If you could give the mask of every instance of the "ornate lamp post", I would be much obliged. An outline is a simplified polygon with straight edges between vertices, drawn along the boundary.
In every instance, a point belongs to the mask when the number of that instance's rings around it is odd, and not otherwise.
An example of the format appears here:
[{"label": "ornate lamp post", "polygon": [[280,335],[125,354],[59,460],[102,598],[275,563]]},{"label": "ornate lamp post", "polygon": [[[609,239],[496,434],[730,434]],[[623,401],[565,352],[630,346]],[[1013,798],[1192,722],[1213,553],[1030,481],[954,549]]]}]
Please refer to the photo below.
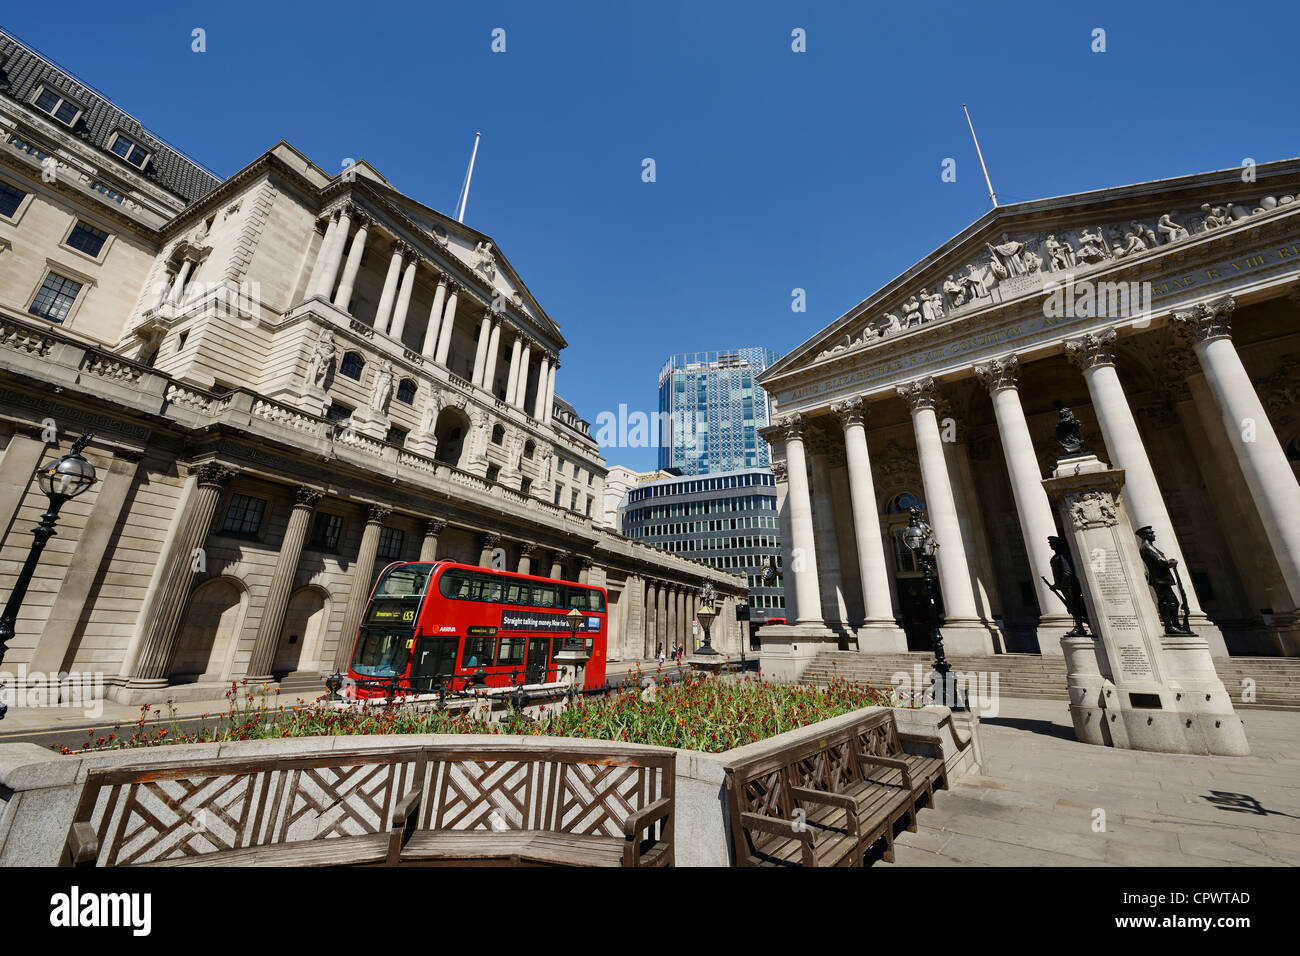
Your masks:
[{"label": "ornate lamp post", "polygon": [[[84,433],[73,445],[69,453],[63,457],[45,464],[37,471],[37,483],[49,500],[49,507],[33,531],[34,541],[24,565],[17,579],[0,619],[0,663],[2,663],[10,639],[14,636],[16,619],[46,543],[54,535],[59,511],[66,502],[88,490],[96,480],[95,467],[80,454],[94,436]],[[0,701],[0,720],[4,717],[7,707]]]},{"label": "ornate lamp post", "polygon": [[[584,626],[586,616],[576,607],[570,609],[565,618],[570,629],[572,641],[576,644],[578,640],[578,630]],[[578,671],[575,663],[573,681],[569,684],[568,695],[570,702],[575,695],[575,691],[578,679]]]},{"label": "ornate lamp post", "polygon": [[931,637],[935,654],[934,672],[937,678],[936,683],[942,685],[944,702],[955,711],[963,710],[959,695],[954,692],[951,703],[947,701],[948,677],[950,666],[945,655],[935,595],[934,567],[939,544],[932,529],[922,517],[919,509],[911,508],[908,525],[903,533],[903,540],[907,547],[913,551],[923,572],[930,615]]}]

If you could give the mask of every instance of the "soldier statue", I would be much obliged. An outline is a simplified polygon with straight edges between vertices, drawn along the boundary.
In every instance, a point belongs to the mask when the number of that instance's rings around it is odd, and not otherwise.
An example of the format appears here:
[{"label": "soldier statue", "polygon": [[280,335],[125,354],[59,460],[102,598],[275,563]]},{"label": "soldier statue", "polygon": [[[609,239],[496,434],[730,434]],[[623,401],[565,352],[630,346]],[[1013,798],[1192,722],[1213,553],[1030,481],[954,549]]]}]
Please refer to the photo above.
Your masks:
[{"label": "soldier statue", "polygon": [[1084,445],[1081,429],[1081,424],[1069,407],[1061,406],[1059,410],[1056,431],[1057,440],[1061,448],[1069,455],[1079,454],[1083,449]]},{"label": "soldier statue", "polygon": [[1054,579],[1047,585],[1062,601],[1074,620],[1074,628],[1064,636],[1088,636],[1086,608],[1080,583],[1073,567],[1066,543],[1063,539],[1057,536],[1049,536],[1049,543],[1054,553],[1049,565]]},{"label": "soldier statue", "polygon": [[[1147,572],[1147,581],[1155,593],[1158,611],[1167,635],[1181,635],[1193,633],[1187,624],[1185,597],[1182,603],[1175,592],[1175,586],[1181,591],[1182,585],[1177,572],[1178,561],[1167,556],[1155,546],[1155,533],[1150,525],[1138,529],[1136,533],[1141,542],[1139,550]],[[1181,623],[1179,617],[1180,605],[1184,611]]]}]

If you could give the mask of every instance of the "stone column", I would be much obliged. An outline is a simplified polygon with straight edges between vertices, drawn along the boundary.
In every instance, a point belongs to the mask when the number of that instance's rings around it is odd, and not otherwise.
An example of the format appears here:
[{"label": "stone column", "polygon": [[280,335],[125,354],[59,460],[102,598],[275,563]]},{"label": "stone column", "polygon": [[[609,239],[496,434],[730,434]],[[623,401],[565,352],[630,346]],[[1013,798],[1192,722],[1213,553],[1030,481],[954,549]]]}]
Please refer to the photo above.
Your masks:
[{"label": "stone column", "polygon": [[583,556],[580,560],[580,566],[578,584],[589,584],[590,575],[593,564],[593,560],[589,557]]},{"label": "stone column", "polygon": [[665,582],[661,582],[658,590],[656,608],[656,622],[655,641],[656,647],[651,649],[653,654],[659,645],[666,648],[669,643],[669,618],[668,614],[670,585]]},{"label": "stone column", "polygon": [[946,617],[944,635],[948,653],[991,654],[994,648],[989,634],[981,625],[977,614],[968,566],[935,410],[938,397],[934,380],[927,376],[897,387],[896,391],[909,405],[915,433],[925,498],[929,512],[928,520],[940,545],[937,560]]},{"label": "stone column", "polygon": [[1045,654],[1061,654],[1060,639],[1073,628],[1073,620],[1043,578],[1049,574],[1053,553],[1048,539],[1058,534],[1051,504],[1042,485],[1043,480],[1018,391],[1019,363],[1015,354],[974,366],[974,372],[991,396],[998,430],[1040,614],[1038,633],[1040,651]]},{"label": "stone column", "polygon": [[524,342],[521,353],[518,380],[516,384],[514,406],[523,411],[525,405],[531,349],[531,343]]},{"label": "stone column", "polygon": [[523,542],[520,551],[520,556],[517,568],[517,573],[524,574],[532,574],[532,557],[536,549],[536,544],[532,542]]},{"label": "stone column", "polygon": [[365,217],[360,215],[357,230],[348,253],[341,281],[332,302],[344,311],[349,313],[356,277],[362,263],[369,232],[369,220]]},{"label": "stone column", "polygon": [[507,404],[514,405],[517,388],[519,363],[521,356],[523,341],[522,335],[516,333],[513,341],[507,379],[507,393],[505,399]]},{"label": "stone column", "polygon": [[550,569],[549,577],[553,579],[559,580],[563,579],[563,563],[566,556],[566,552],[557,549],[553,553]]},{"label": "stone column", "polygon": [[1300,487],[1270,421],[1231,340],[1231,318],[1236,302],[1229,296],[1210,304],[1202,303],[1192,309],[1173,313],[1175,329],[1193,348],[1222,417],[1222,421],[1258,511],[1294,607],[1300,604]]},{"label": "stone column", "polygon": [[422,347],[422,354],[424,358],[431,361],[435,360],[439,336],[440,324],[444,306],[448,281],[446,275],[440,273],[435,291],[433,303],[428,316]]},{"label": "stone column", "polygon": [[441,519],[426,519],[425,530],[419,558],[420,562],[432,562],[437,560],[438,544],[439,536],[446,526],[446,521]]},{"label": "stone column", "polygon": [[335,668],[344,674],[348,671],[365,608],[369,600],[381,529],[391,512],[389,508],[372,504],[369,510],[352,575],[335,657]]},{"label": "stone column", "polygon": [[539,417],[544,425],[550,425],[553,416],[556,375],[559,364],[558,355],[551,363],[547,379],[546,400]]},{"label": "stone column", "polygon": [[492,393],[495,379],[495,374],[498,363],[500,338],[503,321],[501,315],[493,313],[492,318],[492,327],[489,339],[482,384],[483,388]]},{"label": "stone column", "polygon": [[829,451],[825,441],[818,439],[817,443],[809,450],[812,477],[811,494],[814,505],[814,540],[817,550],[816,560],[822,605],[822,619],[828,623],[834,622],[838,629],[847,625],[848,613],[841,577],[842,573],[831,489],[830,470],[828,459]]},{"label": "stone column", "polygon": [[546,406],[547,385],[550,377],[550,358],[548,353],[543,352],[540,362],[538,385],[532,416],[546,423],[548,419],[544,414],[543,410]]},{"label": "stone column", "polygon": [[[185,287],[194,264],[192,260],[186,259],[181,264],[172,284],[170,297],[173,304],[180,304],[183,298]],[[330,228],[334,226],[332,220]]]},{"label": "stone column", "polygon": [[493,553],[502,538],[501,534],[494,532],[488,532],[484,534],[484,542],[480,554],[478,563],[480,567],[489,568],[493,567],[492,560]]},{"label": "stone column", "polygon": [[656,582],[647,579],[644,583],[643,616],[644,620],[642,631],[642,648],[641,659],[649,659],[654,651],[655,615],[657,598],[656,591]]},{"label": "stone column", "polygon": [[191,506],[176,518],[182,522],[169,553],[165,557],[166,564],[159,579],[154,603],[129,686],[166,687],[168,671],[179,629],[192,587],[194,572],[194,552],[204,544],[224,487],[236,473],[234,469],[217,463],[207,463],[196,468],[197,485]]},{"label": "stone column", "polygon": [[906,635],[897,625],[892,602],[888,567],[865,431],[867,407],[864,399],[859,398],[831,405],[844,430],[846,455],[854,529],[866,619],[859,633],[859,650],[906,652]]},{"label": "stone column", "polygon": [[[308,298],[317,295],[328,297],[333,284],[334,270],[331,265],[335,247],[338,241],[340,225],[338,209],[329,214],[326,230],[315,261],[306,292]],[[178,296],[188,272],[183,263],[181,272],[175,285]],[[179,298],[174,296],[174,301],[179,302]]]},{"label": "stone column", "polygon": [[797,603],[798,617],[794,624],[823,626],[811,500],[808,480],[803,434],[804,422],[800,415],[783,416],[778,425],[784,432],[788,487],[787,499],[790,515],[789,538],[791,542],[791,561],[785,569],[786,579],[793,577]]},{"label": "stone column", "polygon": [[673,642],[678,639],[678,631],[680,619],[679,610],[680,589],[678,585],[669,583],[666,588],[666,609],[667,625],[665,629],[663,644],[665,655]]},{"label": "stone column", "polygon": [[[1168,556],[1176,559],[1182,572],[1191,622],[1197,631],[1214,630],[1211,647],[1222,643],[1222,636],[1207,619],[1196,595],[1182,550],[1170,518],[1156,477],[1115,367],[1114,348],[1117,335],[1113,328],[1065,342],[1066,355],[1083,373],[1113,467],[1125,471],[1124,499],[1134,528],[1150,525],[1156,533],[1158,547]],[[1225,648],[1218,656],[1227,656]]]},{"label": "stone column", "polygon": [[405,244],[399,240],[394,243],[384,284],[375,317],[373,327],[378,331],[387,333],[394,303],[406,248]]},{"label": "stone column", "polygon": [[[53,675],[63,670],[66,657],[101,565],[107,563],[109,541],[121,514],[123,505],[136,476],[140,459],[138,454],[118,451],[108,464],[98,466],[102,479],[99,483],[93,506],[85,525],[75,539],[75,549],[72,553],[28,667],[30,671]],[[25,478],[21,488],[29,487]]]},{"label": "stone column", "polygon": [[397,299],[393,317],[388,334],[394,339],[401,343],[404,329],[409,309],[410,302],[417,276],[419,259],[413,250],[408,247],[405,256],[406,264]]},{"label": "stone column", "polygon": [[0,541],[4,540],[33,481],[36,470],[42,462],[46,447],[45,442],[16,431],[10,438],[0,463],[0,523]]},{"label": "stone column", "polygon": [[300,487],[295,494],[295,501],[280,548],[264,602],[253,650],[246,673],[250,682],[269,681],[282,626],[300,557],[310,525],[311,516],[316,505],[324,493],[311,487]]},{"label": "stone column", "polygon": [[461,287],[458,283],[449,282],[448,296],[440,327],[436,360],[438,364],[446,367],[455,323],[455,318],[459,292]]},{"label": "stone column", "polygon": [[[774,447],[772,465],[776,494],[776,512],[780,544],[780,565],[779,572],[782,577],[783,584],[789,583],[783,587],[784,603],[784,612],[782,617],[789,622],[797,620],[798,615],[796,589],[793,585],[794,578],[792,573],[793,563],[792,523],[790,519],[788,469],[786,461],[775,457],[777,451]],[[780,454],[784,454],[783,447]]]},{"label": "stone column", "polygon": [[492,316],[490,310],[485,310],[480,326],[476,342],[476,350],[471,381],[475,386],[482,386],[488,343],[491,334]]}]

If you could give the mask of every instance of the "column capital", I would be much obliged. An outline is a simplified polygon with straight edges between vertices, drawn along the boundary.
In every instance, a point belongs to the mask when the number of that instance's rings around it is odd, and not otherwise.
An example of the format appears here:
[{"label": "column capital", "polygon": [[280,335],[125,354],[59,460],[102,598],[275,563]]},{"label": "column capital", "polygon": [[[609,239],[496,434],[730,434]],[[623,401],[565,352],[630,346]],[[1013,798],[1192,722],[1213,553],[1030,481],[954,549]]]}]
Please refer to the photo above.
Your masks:
[{"label": "column capital", "polygon": [[936,384],[931,376],[925,376],[897,386],[895,391],[908,405],[910,411],[914,413],[922,409],[935,409],[939,401],[939,396]]},{"label": "column capital", "polygon": [[772,427],[776,432],[779,438],[787,442],[792,441],[802,441],[806,422],[802,415],[798,413],[790,413],[776,417]]},{"label": "column capital", "polygon": [[199,485],[224,487],[239,471],[232,466],[217,462],[205,462],[192,470],[197,477]]},{"label": "column capital", "polygon": [[1020,369],[1017,356],[1013,354],[1008,356],[972,366],[976,376],[985,387],[991,393],[1007,389],[1017,389]]},{"label": "column capital", "polygon": [[591,568],[594,564],[594,558],[585,555],[580,557],[580,566],[585,569]]},{"label": "column capital", "polygon": [[314,508],[317,503],[324,497],[324,492],[318,489],[307,486],[299,486],[295,491],[295,507],[299,507]]},{"label": "column capital", "polygon": [[570,552],[557,548],[553,550],[553,560],[557,561],[561,561],[568,557],[569,553]]},{"label": "column capital", "polygon": [[373,504],[369,506],[367,516],[367,524],[381,524],[388,519],[391,514],[393,509],[383,505]]},{"label": "column capital", "polygon": [[465,286],[460,282],[444,275],[444,278],[448,287],[448,291],[450,294],[459,296],[461,292],[465,291]]},{"label": "column capital", "polygon": [[1065,354],[1068,360],[1082,371],[1087,371],[1094,368],[1115,365],[1114,348],[1118,333],[1113,327],[1095,332],[1089,332],[1078,338],[1067,340],[1064,344]]},{"label": "column capital", "polygon": [[521,557],[530,557],[534,554],[538,547],[537,542],[527,541],[522,541],[520,544],[520,553]]},{"label": "column capital", "polygon": [[502,538],[501,533],[490,531],[484,533],[484,548],[494,548],[498,545]]},{"label": "column capital", "polygon": [[771,463],[771,467],[774,474],[775,482],[782,483],[786,482],[788,478],[787,469],[787,463],[783,460],[776,460]]},{"label": "column capital", "polygon": [[447,527],[447,522],[443,519],[436,518],[426,519],[425,526],[425,535],[439,535]]},{"label": "column capital", "polygon": [[854,425],[865,425],[867,417],[867,402],[860,396],[855,398],[832,403],[830,407],[832,412],[839,421],[842,428],[846,429]]},{"label": "column capital", "polygon": [[445,288],[451,281],[447,273],[438,268],[436,271],[436,285],[441,286]]},{"label": "column capital", "polygon": [[1187,310],[1175,311],[1171,318],[1175,331],[1187,344],[1192,346],[1220,338],[1231,338],[1231,317],[1235,309],[1236,302],[1234,297],[1226,296],[1211,303],[1200,303]]}]

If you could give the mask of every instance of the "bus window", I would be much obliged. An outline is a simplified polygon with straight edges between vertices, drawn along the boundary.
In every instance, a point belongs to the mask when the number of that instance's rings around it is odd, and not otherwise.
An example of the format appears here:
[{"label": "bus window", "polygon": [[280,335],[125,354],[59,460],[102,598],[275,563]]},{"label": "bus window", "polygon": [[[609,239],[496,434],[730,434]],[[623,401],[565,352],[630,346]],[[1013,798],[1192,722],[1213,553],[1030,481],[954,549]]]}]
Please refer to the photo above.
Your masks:
[{"label": "bus window", "polygon": [[515,605],[526,605],[530,603],[530,588],[527,582],[510,581],[506,584],[503,603]]},{"label": "bus window", "polygon": [[380,581],[375,593],[375,598],[397,598],[418,597],[424,594],[432,567],[428,565],[402,565],[388,571]]},{"label": "bus window", "polygon": [[522,663],[524,659],[525,639],[521,637],[501,637],[496,660],[497,666],[510,665],[517,665]]},{"label": "bus window", "polygon": [[532,591],[532,604],[545,607],[555,607],[559,606],[556,587],[552,585],[534,584],[531,589]]},{"label": "bus window", "polygon": [[494,663],[493,655],[496,638],[492,636],[480,636],[466,638],[462,667],[468,669],[490,666]]},{"label": "bus window", "polygon": [[471,595],[471,580],[464,571],[452,570],[443,574],[439,581],[439,589],[443,596],[452,599],[469,599]]},{"label": "bus window", "polygon": [[451,676],[454,670],[457,641],[453,638],[424,638],[420,642],[411,665],[410,679],[413,687],[419,690],[431,691],[438,687],[442,678]]},{"label": "bus window", "polygon": [[500,603],[502,599],[503,582],[500,578],[484,577],[476,580],[475,596],[476,600],[495,603]]},{"label": "bus window", "polygon": [[411,632],[407,630],[395,630],[372,627],[364,627],[354,657],[353,671],[361,675],[371,677],[388,677],[404,671],[410,654]]}]

